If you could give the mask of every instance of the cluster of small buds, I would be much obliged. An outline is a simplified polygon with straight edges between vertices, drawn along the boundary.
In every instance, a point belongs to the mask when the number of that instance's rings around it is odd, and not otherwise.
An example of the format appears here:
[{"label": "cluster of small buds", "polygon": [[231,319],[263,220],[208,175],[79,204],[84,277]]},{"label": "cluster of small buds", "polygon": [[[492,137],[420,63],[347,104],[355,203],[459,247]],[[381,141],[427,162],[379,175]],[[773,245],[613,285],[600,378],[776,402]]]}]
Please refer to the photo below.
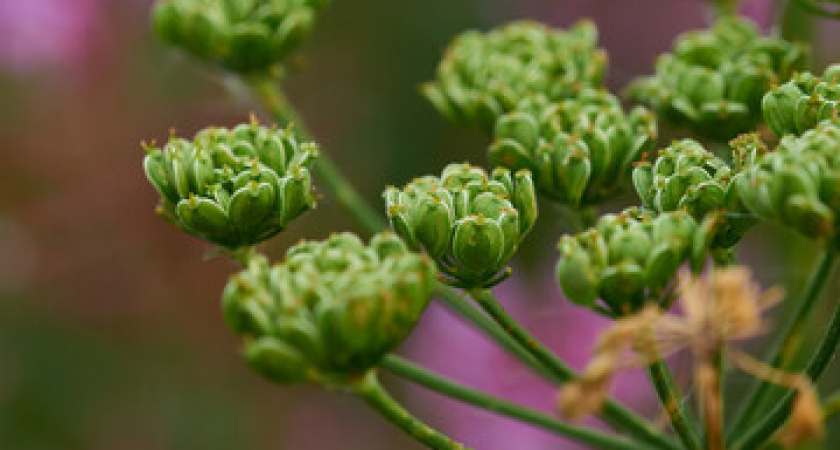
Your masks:
[{"label": "cluster of small buds", "polygon": [[[740,199],[738,179],[744,176],[740,169],[732,169],[725,161],[703,148],[702,144],[685,138],[660,151],[654,163],[644,162],[637,165],[633,172],[633,183],[644,206],[657,212],[685,210],[699,223],[705,220],[711,212],[721,211],[712,244],[712,248],[729,248],[736,244],[757,220],[747,212]],[[748,158],[753,158],[764,149],[751,140],[745,139],[733,141],[737,148],[738,160],[746,164]]]},{"label": "cluster of small buds", "polygon": [[435,280],[435,265],[426,255],[409,251],[399,238],[388,232],[377,234],[367,246],[354,235],[348,233],[336,234],[321,242],[302,242],[289,249],[282,263],[271,266],[261,257],[253,258],[245,270],[231,278],[223,294],[223,313],[228,326],[246,339],[245,356],[253,368],[267,378],[280,383],[311,381],[329,384],[345,382],[366,372],[404,340],[414,327],[429,301]]},{"label": "cluster of small buds", "polygon": [[780,142],[776,150],[767,154],[745,172],[741,181],[740,193],[745,207],[761,218],[780,222],[832,246],[837,246],[837,218],[840,212],[840,126],[831,121],[824,121],[800,136],[786,135]]},{"label": "cluster of small buds", "polygon": [[597,307],[596,301],[599,297],[612,315],[624,315],[637,310],[660,295],[682,264],[690,259],[694,265],[704,258],[709,241],[694,219],[685,211],[664,212],[655,216],[649,211],[631,208],[618,215],[609,214],[602,216],[595,227],[582,233],[562,237],[558,245],[560,256],[556,269],[558,282],[568,300],[584,306]]},{"label": "cluster of small buds", "polygon": [[168,220],[188,233],[230,249],[254,245],[271,237],[283,230],[289,222],[315,205],[309,168],[310,162],[317,153],[317,146],[313,143],[298,143],[291,128],[283,129],[268,128],[254,122],[240,125],[232,129],[208,128],[198,132],[192,141],[172,136],[164,147],[147,146],[144,167],[147,178],[160,194],[159,212]]},{"label": "cluster of small buds", "polygon": [[794,134],[799,135],[813,128],[821,121],[838,117],[838,111],[840,103],[840,64],[827,67],[821,79],[808,72],[798,74],[786,83],[774,88],[763,97],[762,108],[765,121],[777,136],[781,137],[787,134]]},{"label": "cluster of small buds", "polygon": [[629,87],[629,95],[636,100],[650,105],[664,119],[675,124],[689,126],[695,133],[715,139],[725,140],[749,131],[761,120],[761,98],[771,86],[784,82],[792,76],[795,71],[804,69],[808,61],[808,53],[804,47],[775,37],[761,36],[755,25],[746,18],[726,17],[718,20],[710,30],[689,32],[679,37],[675,43],[673,53],[661,56],[658,61],[655,75],[639,79]]},{"label": "cluster of small buds", "polygon": [[452,42],[438,68],[436,80],[423,86],[423,93],[433,105],[447,120],[466,125],[478,125],[489,131],[499,116],[513,109],[520,100],[527,95],[542,94],[553,100],[567,97],[584,85],[600,85],[606,68],[606,53],[597,48],[597,30],[591,22],[581,22],[566,31],[554,30],[533,22],[516,22],[486,33],[471,31],[461,34]]},{"label": "cluster of small buds", "polygon": [[513,111],[500,117],[495,126],[494,141],[488,152],[491,164],[516,169],[528,169],[533,172],[538,189],[546,196],[572,206],[592,204],[608,199],[620,191],[633,164],[655,145],[657,130],[655,117],[644,108],[637,107],[629,115],[625,113],[616,97],[603,89],[585,88],[573,97],[553,102],[541,95],[532,96],[521,101]]},{"label": "cluster of small buds", "polygon": [[159,0],[153,11],[153,25],[158,35],[168,44],[185,49],[201,59],[218,64],[232,71],[249,72],[269,69],[274,65],[283,61],[310,33],[316,15],[328,0]]},{"label": "cluster of small buds", "polygon": [[503,280],[507,273],[503,269],[537,219],[537,207],[532,176],[526,169],[512,174],[508,169],[498,168],[489,177],[483,169],[465,164],[450,164],[444,169],[440,178],[428,176],[415,179],[402,189],[388,188],[384,194],[392,228],[412,246],[425,249],[437,262],[440,271],[448,277],[446,281],[453,285],[470,288],[489,287]]}]

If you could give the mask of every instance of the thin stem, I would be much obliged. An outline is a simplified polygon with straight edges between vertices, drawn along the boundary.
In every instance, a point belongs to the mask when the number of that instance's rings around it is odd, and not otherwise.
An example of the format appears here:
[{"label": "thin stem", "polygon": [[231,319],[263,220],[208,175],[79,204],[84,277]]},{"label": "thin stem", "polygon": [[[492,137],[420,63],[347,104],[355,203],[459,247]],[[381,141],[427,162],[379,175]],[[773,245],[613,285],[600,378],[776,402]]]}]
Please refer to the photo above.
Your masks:
[{"label": "thin stem", "polygon": [[648,371],[653,385],[661,402],[669,417],[672,426],[687,449],[699,450],[701,446],[691,427],[687,416],[680,402],[681,395],[666,364],[663,360],[660,359],[648,366]]},{"label": "thin stem", "polygon": [[352,390],[363,399],[374,409],[391,422],[417,441],[432,449],[447,450],[463,450],[468,448],[454,441],[448,437],[433,429],[415,417],[405,409],[394,399],[388,393],[379,383],[375,371],[370,371],[351,386]]},{"label": "thin stem", "polygon": [[[772,367],[783,368],[789,362],[798,347],[808,316],[812,310],[826,281],[831,273],[836,259],[832,251],[826,250],[816,267],[800,299],[795,304],[795,309],[781,329],[778,340],[772,345],[766,360]],[[766,380],[756,380],[750,390],[745,402],[733,419],[729,431],[730,439],[739,430],[743,430],[745,425],[753,420],[774,385]]]},{"label": "thin stem", "polygon": [[[526,330],[507,314],[489,290],[474,289],[468,292],[480,307],[507,333],[538,362],[548,370],[557,381],[567,381],[575,378],[577,374],[540,343]],[[678,448],[676,444],[661,434],[651,424],[615,402],[607,402],[602,411],[602,417],[613,426],[627,432],[661,448]]]},{"label": "thin stem", "polygon": [[[796,394],[794,391],[788,391],[769,413],[765,414],[763,420],[738,438],[733,446],[734,449],[748,450],[758,448],[773,435],[789,416],[792,404]],[[818,380],[828,365],[835,356],[840,340],[840,303],[835,309],[825,335],[816,351],[809,362],[804,373],[814,382]]]},{"label": "thin stem", "polygon": [[827,423],[837,415],[840,414],[840,392],[836,392],[828,397],[823,404],[823,412],[824,422]]},{"label": "thin stem", "polygon": [[[386,224],[382,217],[360,196],[326,152],[320,152],[313,162],[313,169],[318,181],[322,182],[324,187],[343,208],[349,214],[368,232],[372,233],[377,232],[385,228]],[[289,102],[276,79],[268,75],[252,76],[247,80],[253,93],[262,103],[276,121],[286,126],[292,124],[298,131],[300,136],[309,139],[313,137],[307,126]]]},{"label": "thin stem", "polygon": [[567,424],[558,421],[550,415],[535,411],[497,397],[491,396],[484,393],[439,376],[408,361],[397,356],[391,355],[381,361],[380,366],[399,376],[443,395],[500,415],[512,418],[522,422],[531,424],[556,434],[570,438],[582,443],[590,444],[597,448],[621,450],[642,450],[649,447],[623,438],[606,434],[589,428]]}]

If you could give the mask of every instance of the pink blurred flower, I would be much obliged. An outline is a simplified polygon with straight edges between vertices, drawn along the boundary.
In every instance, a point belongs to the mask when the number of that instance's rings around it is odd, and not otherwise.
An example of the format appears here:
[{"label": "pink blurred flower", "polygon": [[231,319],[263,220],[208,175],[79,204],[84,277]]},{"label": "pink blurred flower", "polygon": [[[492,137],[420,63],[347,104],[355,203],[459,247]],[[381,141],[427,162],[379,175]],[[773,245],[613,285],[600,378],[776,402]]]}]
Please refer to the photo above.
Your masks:
[{"label": "pink blurred flower", "polygon": [[0,68],[20,72],[26,72],[37,68],[61,66],[72,67],[85,58],[94,26],[98,19],[103,0],[0,0]]},{"label": "pink blurred flower", "polygon": [[[537,376],[494,343],[455,317],[442,306],[432,304],[409,346],[410,357],[422,365],[468,385],[548,413],[553,413],[556,387]],[[599,334],[610,322],[584,308],[571,305],[563,299],[551,276],[547,275],[539,287],[527,287],[519,280],[511,279],[495,289],[495,293],[508,311],[562,359],[576,369],[582,368],[591,356],[591,351]],[[483,450],[505,450],[513,448],[526,448],[530,450],[567,449],[581,448],[547,432],[461,404],[455,403],[425,391],[415,390],[415,404],[421,409],[422,415],[455,439]],[[642,373],[629,371],[617,380],[613,394],[634,410],[651,415],[657,412],[655,398]]]}]

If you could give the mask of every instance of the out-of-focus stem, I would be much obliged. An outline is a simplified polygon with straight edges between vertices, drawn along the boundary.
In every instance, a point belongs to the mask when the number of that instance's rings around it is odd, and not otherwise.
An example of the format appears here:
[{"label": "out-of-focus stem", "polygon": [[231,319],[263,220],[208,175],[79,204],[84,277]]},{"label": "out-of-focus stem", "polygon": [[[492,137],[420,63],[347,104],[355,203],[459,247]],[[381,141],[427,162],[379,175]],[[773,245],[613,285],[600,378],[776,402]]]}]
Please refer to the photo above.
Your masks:
[{"label": "out-of-focus stem", "polygon": [[687,449],[700,450],[701,446],[691,427],[687,416],[680,402],[681,395],[666,364],[663,360],[660,359],[649,365],[648,370],[651,381],[654,386],[663,407],[669,416],[671,424],[673,428]]}]

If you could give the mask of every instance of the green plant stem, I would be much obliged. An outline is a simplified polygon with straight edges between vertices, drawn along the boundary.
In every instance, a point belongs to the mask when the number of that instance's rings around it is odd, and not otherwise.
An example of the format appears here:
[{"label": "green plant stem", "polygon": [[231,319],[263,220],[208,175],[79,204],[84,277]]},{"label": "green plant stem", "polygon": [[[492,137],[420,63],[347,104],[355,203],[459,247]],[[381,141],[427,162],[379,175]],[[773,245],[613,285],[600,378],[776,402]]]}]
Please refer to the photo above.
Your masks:
[{"label": "green plant stem", "polygon": [[[738,450],[749,450],[758,448],[770,438],[788,418],[796,392],[788,391],[772,410],[764,414],[762,421],[738,437],[731,448]],[[840,303],[835,309],[825,334],[816,351],[808,363],[804,372],[813,382],[817,382],[825,369],[835,356],[840,340]]]},{"label": "green plant stem", "polygon": [[[772,345],[765,361],[773,367],[782,368],[788,363],[795,351],[801,339],[802,332],[807,322],[807,318],[814,306],[825,283],[832,271],[836,257],[832,251],[826,250],[814,271],[792,313],[781,329],[778,340]],[[730,438],[739,430],[743,430],[745,426],[753,420],[774,385],[764,380],[756,380],[749,392],[743,405],[730,423],[729,434]]]},{"label": "green plant stem", "polygon": [[621,437],[613,436],[585,427],[570,425],[558,421],[550,415],[529,409],[503,399],[494,397],[442,377],[397,356],[389,355],[380,363],[381,367],[407,380],[411,381],[443,395],[500,415],[516,419],[521,422],[527,423],[568,438],[603,449],[628,450],[642,450],[648,447]]},{"label": "green plant stem", "polygon": [[833,394],[828,396],[823,405],[824,422],[827,423],[836,416],[840,413],[840,392],[836,392]]},{"label": "green plant stem", "polygon": [[[350,215],[367,231],[372,233],[377,232],[385,228],[386,224],[382,217],[361,197],[334,163],[327,153],[322,151],[313,162],[313,170],[319,182],[323,183],[324,187],[343,208]],[[275,120],[285,126],[292,124],[298,131],[300,136],[310,140],[314,138],[305,123],[289,102],[281,88],[277,79],[269,75],[257,75],[246,80],[255,96],[259,99]]]},{"label": "green plant stem", "polygon": [[669,416],[671,425],[676,432],[685,447],[691,450],[701,450],[700,442],[691,427],[687,416],[681,404],[680,400],[681,396],[670,371],[666,364],[663,360],[659,359],[648,366],[649,376],[663,407]]},{"label": "green plant stem", "polygon": [[375,371],[371,370],[350,386],[354,392],[362,398],[369,405],[388,420],[419,442],[432,449],[441,450],[462,450],[467,448],[433,429],[412,415],[395,400],[388,393],[380,384]]},{"label": "green plant stem", "polygon": [[[476,302],[492,319],[538,362],[550,372],[556,381],[568,381],[578,376],[575,372],[535,339],[531,334],[520,325],[502,308],[493,295],[491,291],[483,289],[473,289],[468,292]],[[649,423],[617,403],[611,401],[604,404],[602,412],[602,418],[616,428],[629,433],[659,448],[679,448],[676,444],[661,434]]]}]

